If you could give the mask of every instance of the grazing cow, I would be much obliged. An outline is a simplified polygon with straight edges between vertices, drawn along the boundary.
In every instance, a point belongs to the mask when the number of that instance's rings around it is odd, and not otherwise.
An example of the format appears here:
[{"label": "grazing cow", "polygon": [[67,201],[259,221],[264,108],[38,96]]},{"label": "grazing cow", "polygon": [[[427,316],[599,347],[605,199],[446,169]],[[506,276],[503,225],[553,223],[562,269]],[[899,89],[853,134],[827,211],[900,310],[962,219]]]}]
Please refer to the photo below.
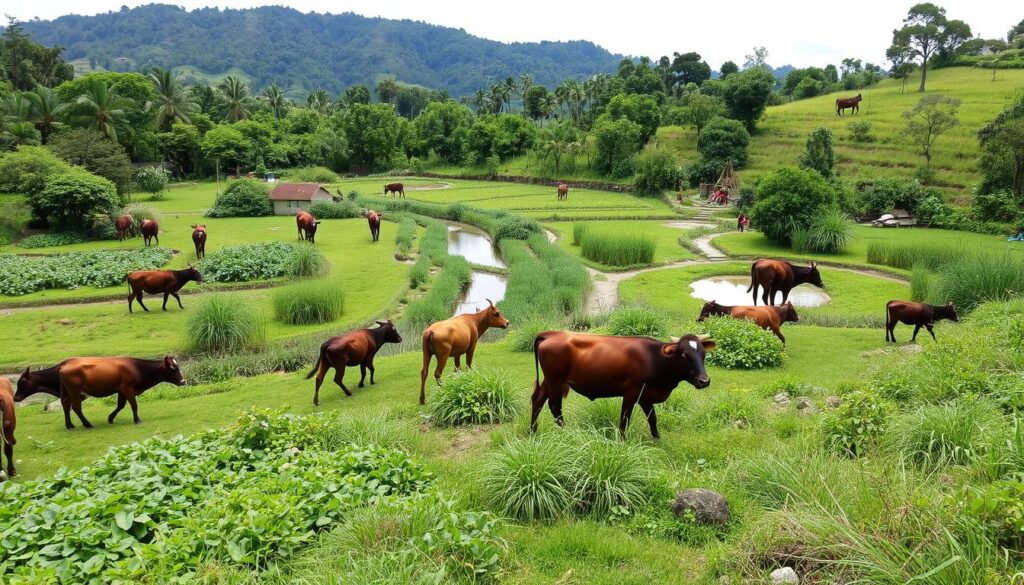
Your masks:
[{"label": "grazing cow", "polygon": [[854,115],[859,112],[859,104],[862,100],[862,96],[859,92],[854,98],[838,98],[835,100],[836,110],[836,116],[841,116],[844,109],[852,109]]},{"label": "grazing cow", "polygon": [[166,306],[169,296],[173,296],[179,304],[179,308],[184,309],[177,291],[190,281],[203,282],[201,274],[194,267],[190,266],[181,270],[168,270],[136,271],[129,274],[127,280],[130,289],[128,300],[130,314],[132,311],[133,301],[137,300],[139,305],[148,312],[142,301],[143,293],[154,294],[163,293],[163,302],[162,309],[166,311]]},{"label": "grazing cow", "polygon": [[117,407],[108,415],[108,423],[113,423],[116,416],[124,407],[127,402],[132,408],[134,424],[141,424],[136,397],[161,382],[166,382],[181,386],[185,384],[176,359],[170,355],[162,359],[148,360],[123,357],[111,358],[70,358],[59,364],[60,395],[65,417],[65,425],[68,430],[74,429],[69,412],[74,410],[84,427],[92,428],[91,424],[83,415],[81,405],[84,398],[118,395]]},{"label": "grazing cow", "polygon": [[193,229],[192,238],[194,245],[197,259],[205,258],[205,246],[207,239],[206,225],[202,224],[192,225]]},{"label": "grazing cow", "polygon": [[17,390],[14,397],[16,402],[20,402],[24,400],[28,397],[39,392],[44,392],[52,395],[58,399],[60,396],[60,388],[58,370],[59,364],[49,368],[33,371],[28,368],[22,373],[17,382]]},{"label": "grazing cow", "polygon": [[386,343],[401,343],[402,339],[394,324],[389,321],[376,321],[378,327],[374,329],[360,329],[341,336],[332,337],[321,345],[319,357],[314,368],[307,374],[306,379],[317,376],[313,405],[319,405],[319,390],[328,370],[333,367],[335,371],[335,381],[348,397],[353,395],[343,382],[345,367],[360,365],[361,377],[358,387],[363,388],[367,369],[370,371],[370,383],[375,384],[374,376],[375,372],[373,361],[376,353]]},{"label": "grazing cow", "polygon": [[471,368],[476,345],[479,339],[489,327],[507,328],[509,322],[500,312],[489,299],[489,306],[477,313],[459,315],[449,319],[433,323],[424,330],[422,338],[423,363],[421,373],[421,385],[419,404],[425,404],[425,382],[432,356],[437,356],[437,365],[434,376],[438,384],[449,357],[454,357],[456,370],[461,369],[461,356],[465,354],[467,368]]},{"label": "grazing cow", "polygon": [[382,216],[383,215],[373,210],[369,210],[367,217],[372,239],[375,242],[379,241],[380,229],[380,224]]},{"label": "grazing cow", "polygon": [[917,302],[893,300],[888,302],[886,306],[886,341],[895,343],[894,328],[899,322],[915,326],[911,342],[916,341],[916,336],[923,325],[935,340],[933,325],[944,318],[957,323],[959,319],[953,303],[948,302],[944,305],[931,305]]},{"label": "grazing cow", "polygon": [[755,306],[733,306],[721,305],[714,301],[708,301],[703,307],[697,321],[702,323],[707,317],[725,315],[737,319],[748,319],[754,322],[761,328],[771,330],[785,345],[786,341],[780,329],[784,322],[798,322],[799,318],[792,304],[788,301],[782,305],[778,306],[759,307]]},{"label": "grazing cow", "polygon": [[297,226],[298,230],[298,238],[300,241],[304,239],[311,243],[315,243],[315,233],[320,222],[315,219],[313,215],[306,211],[299,211],[296,215]]},{"label": "grazing cow", "polygon": [[[638,403],[648,420],[653,438],[659,439],[654,405],[664,402],[683,379],[700,390],[712,383],[705,370],[704,361],[706,351],[714,348],[715,343],[703,336],[687,335],[668,344],[649,337],[621,337],[562,331],[546,331],[537,335],[534,342],[536,376],[535,389],[531,398],[532,406],[530,433],[536,432],[538,414],[547,401],[557,424],[563,426],[562,403],[570,388],[589,399],[623,397],[619,426],[620,436],[624,437],[634,406]],[[540,382],[540,370],[545,374],[544,382]]]},{"label": "grazing cow", "polygon": [[557,200],[560,201],[567,200],[568,189],[568,185],[565,183],[559,183],[557,187]]},{"label": "grazing cow", "polygon": [[[3,452],[7,460],[6,477],[10,478],[16,476],[14,454],[16,418],[14,400],[14,393],[10,381],[5,377],[0,376],[0,417],[2,417],[2,435],[0,439],[3,443]],[[2,466],[2,458],[0,458],[0,466]]]},{"label": "grazing cow", "polygon": [[781,292],[783,297],[781,302],[786,303],[791,290],[798,285],[807,283],[820,288],[826,288],[814,261],[807,267],[798,267],[788,262],[768,259],[758,259],[751,266],[751,284],[746,292],[753,292],[753,305],[757,305],[759,285],[764,288],[762,299],[765,305],[774,305],[776,292]]},{"label": "grazing cow", "polygon": [[383,194],[386,196],[390,193],[395,196],[405,198],[404,187],[403,183],[391,183],[384,186]]},{"label": "grazing cow", "polygon": [[158,236],[159,230],[159,225],[155,220],[149,219],[142,220],[140,230],[144,239],[144,245],[149,248],[151,240],[155,239],[155,243],[159,246],[159,240]]},{"label": "grazing cow", "polygon": [[115,226],[118,236],[118,241],[124,241],[129,237],[134,224],[132,216],[129,214],[124,214],[115,219]]}]

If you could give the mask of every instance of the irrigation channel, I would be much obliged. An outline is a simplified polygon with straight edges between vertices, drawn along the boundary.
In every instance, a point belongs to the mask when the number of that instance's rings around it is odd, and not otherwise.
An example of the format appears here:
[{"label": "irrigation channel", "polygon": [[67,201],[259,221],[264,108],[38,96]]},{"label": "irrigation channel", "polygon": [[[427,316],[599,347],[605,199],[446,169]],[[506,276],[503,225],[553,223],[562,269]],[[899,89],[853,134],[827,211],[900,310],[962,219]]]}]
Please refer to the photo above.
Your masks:
[{"label": "irrigation channel", "polygon": [[[448,229],[448,254],[462,256],[473,265],[500,268],[506,267],[486,232],[464,224],[446,222]],[[488,299],[496,303],[504,298],[508,281],[504,275],[474,270],[470,284],[456,307],[455,315],[477,312],[485,306]]]}]

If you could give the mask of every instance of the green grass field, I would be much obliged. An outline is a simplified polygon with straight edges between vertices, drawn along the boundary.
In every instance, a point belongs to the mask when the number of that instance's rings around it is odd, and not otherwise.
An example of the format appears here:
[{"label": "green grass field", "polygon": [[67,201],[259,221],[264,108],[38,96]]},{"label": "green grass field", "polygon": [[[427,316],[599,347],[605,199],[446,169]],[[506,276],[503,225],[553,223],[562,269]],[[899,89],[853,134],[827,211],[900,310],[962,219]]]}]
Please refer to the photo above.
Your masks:
[{"label": "green grass field", "polygon": [[[696,258],[694,254],[679,244],[679,238],[690,231],[667,226],[665,221],[647,221],[604,220],[584,222],[595,232],[621,236],[637,234],[653,238],[656,244],[654,264],[662,264]],[[548,222],[543,226],[558,235],[558,245],[566,251],[580,258],[585,264],[601,270],[623,270],[630,267],[611,267],[582,258],[579,246],[573,245],[573,222]]]}]

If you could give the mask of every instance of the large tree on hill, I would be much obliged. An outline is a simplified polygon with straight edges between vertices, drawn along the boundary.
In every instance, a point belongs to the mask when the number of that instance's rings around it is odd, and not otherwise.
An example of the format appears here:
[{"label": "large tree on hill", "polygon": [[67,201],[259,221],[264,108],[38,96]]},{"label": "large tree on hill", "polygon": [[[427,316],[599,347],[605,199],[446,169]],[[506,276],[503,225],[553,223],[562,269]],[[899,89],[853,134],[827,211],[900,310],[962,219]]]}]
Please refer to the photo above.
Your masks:
[{"label": "large tree on hill", "polygon": [[399,88],[396,80],[392,77],[384,77],[379,80],[376,85],[376,91],[379,101],[383,103],[394,104],[397,97]]},{"label": "large tree on hill", "polygon": [[218,85],[220,107],[223,118],[229,122],[236,122],[246,118],[252,105],[252,101],[247,84],[239,78],[228,75]]},{"label": "large tree on hill", "polygon": [[685,54],[674,53],[674,57],[669,68],[672,74],[672,79],[674,84],[681,84],[694,83],[699,86],[705,81],[711,78],[711,69],[709,65],[701,59],[701,55],[695,52],[683,53]]},{"label": "large tree on hill", "polygon": [[725,79],[730,75],[739,71],[739,68],[736,63],[730,60],[723,63],[720,69],[720,79]]},{"label": "large tree on hill", "polygon": [[988,193],[1001,189],[1008,188],[1017,196],[1019,203],[1024,203],[1021,199],[1024,194],[1024,95],[1017,98],[1012,104],[1002,110],[999,115],[979,130],[978,135],[982,153],[979,166],[984,176],[981,191]]},{"label": "large tree on hill", "polygon": [[365,84],[356,84],[345,89],[342,98],[342,102],[345,107],[349,107],[354,104],[369,104],[370,100],[370,90]]},{"label": "large tree on hill", "polygon": [[179,76],[166,69],[155,68],[148,76],[154,87],[154,99],[146,104],[146,108],[155,109],[157,126],[160,131],[167,131],[175,121],[190,123],[190,115],[199,111],[199,106],[193,98],[191,92],[183,85]]},{"label": "large tree on hill", "polygon": [[0,38],[0,80],[7,80],[14,90],[27,91],[38,85],[52,87],[73,78],[74,71],[72,66],[64,62],[62,55],[63,47],[46,47],[34,42],[29,35],[25,33],[20,23],[12,17],[8,17],[9,22]]},{"label": "large tree on hill", "polygon": [[724,99],[729,111],[730,117],[742,121],[750,133],[755,130],[757,122],[763,114],[775,83],[775,77],[766,67],[756,66],[729,76],[724,83]]},{"label": "large tree on hill", "polygon": [[1007,43],[1011,42],[1017,37],[1024,34],[1024,18],[1019,23],[1010,29],[1007,34]]},{"label": "large tree on hill", "polygon": [[903,55],[907,61],[920,56],[921,62],[921,78],[919,92],[924,92],[926,88],[927,67],[929,59],[938,52],[953,52],[962,44],[971,38],[970,28],[964,21],[947,19],[945,9],[930,3],[922,3],[911,6],[902,28],[894,30],[891,47],[888,52],[890,58],[894,55]]}]

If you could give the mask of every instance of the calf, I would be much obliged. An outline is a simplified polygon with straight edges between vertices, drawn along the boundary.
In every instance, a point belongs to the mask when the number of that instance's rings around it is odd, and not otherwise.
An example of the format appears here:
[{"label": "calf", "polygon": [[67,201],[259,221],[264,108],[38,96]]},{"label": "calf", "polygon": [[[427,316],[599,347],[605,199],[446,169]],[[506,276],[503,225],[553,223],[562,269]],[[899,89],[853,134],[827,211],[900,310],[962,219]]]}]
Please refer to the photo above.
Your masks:
[{"label": "calf", "polygon": [[[10,478],[16,476],[14,454],[16,418],[14,401],[14,393],[10,382],[6,377],[0,376],[0,418],[2,418],[2,435],[0,439],[3,443],[3,453],[7,460],[6,477]],[[2,458],[0,458],[0,467],[2,467]]]},{"label": "calf", "polygon": [[298,238],[300,241],[304,239],[311,243],[315,243],[315,235],[319,222],[315,219],[313,215],[305,211],[299,211],[296,215],[296,219],[298,231]]},{"label": "calf", "polygon": [[938,320],[947,319],[957,323],[959,319],[953,303],[948,302],[944,305],[932,305],[909,301],[892,300],[886,304],[886,341],[895,343],[894,328],[899,322],[915,326],[911,342],[916,341],[916,336],[923,325],[935,340],[933,326]]},{"label": "calf", "polygon": [[449,319],[433,323],[424,330],[422,337],[423,364],[421,371],[421,385],[419,404],[425,404],[425,382],[432,356],[437,356],[437,365],[434,376],[438,384],[449,357],[454,357],[456,370],[461,369],[461,356],[465,354],[467,367],[471,368],[476,345],[479,339],[489,327],[507,328],[509,321],[505,319],[489,299],[489,306],[477,313],[459,315]]},{"label": "calf", "polygon": [[118,394],[117,406],[108,417],[108,423],[112,424],[116,416],[128,402],[132,408],[134,424],[141,424],[136,397],[161,382],[166,382],[181,386],[185,384],[177,362],[171,355],[159,360],[146,360],[123,357],[111,358],[71,358],[59,364],[60,395],[64,413],[66,430],[74,429],[70,416],[72,408],[85,428],[92,428],[91,423],[83,416],[81,405],[86,397],[104,397]]},{"label": "calf", "polygon": [[405,198],[404,187],[403,183],[391,183],[384,186],[383,196],[386,196],[390,193],[397,197]]},{"label": "calf", "polygon": [[159,246],[159,240],[158,236],[159,230],[159,225],[155,220],[151,219],[142,219],[140,230],[144,239],[144,243],[146,247],[150,247],[151,240],[155,239],[155,243]]},{"label": "calf", "polygon": [[559,183],[557,187],[557,200],[560,201],[567,200],[568,186],[566,183]]},{"label": "calf", "polygon": [[134,224],[132,216],[128,214],[124,214],[115,219],[115,226],[118,236],[118,241],[124,241],[129,237]]},{"label": "calf", "polygon": [[[537,335],[534,342],[536,381],[531,401],[532,405],[530,432],[536,432],[538,414],[547,401],[557,424],[563,426],[562,403],[570,388],[589,399],[623,397],[619,425],[620,437],[624,437],[634,406],[638,403],[648,420],[652,437],[659,439],[654,405],[664,402],[679,383],[684,380],[700,390],[712,383],[705,370],[704,361],[706,351],[714,348],[715,343],[703,336],[687,335],[668,344],[649,337],[621,337],[548,330]],[[539,376],[542,369],[545,377],[542,384]]]},{"label": "calf", "polygon": [[136,271],[129,274],[127,280],[130,289],[128,300],[130,314],[132,311],[133,301],[137,301],[142,308],[148,312],[142,301],[143,293],[155,294],[163,293],[163,302],[162,309],[166,311],[166,306],[169,296],[173,296],[179,304],[179,308],[183,308],[178,292],[184,285],[191,281],[202,283],[203,279],[200,273],[193,266],[181,270],[170,270]]},{"label": "calf", "polygon": [[207,238],[206,226],[204,224],[192,225],[193,229],[192,238],[194,245],[197,259],[201,259],[205,257],[205,246]]},{"label": "calf", "polygon": [[753,304],[757,306],[758,290],[759,285],[764,289],[762,299],[765,305],[774,305],[776,292],[782,292],[782,303],[787,302],[791,290],[801,284],[808,283],[820,288],[826,288],[814,261],[807,267],[798,267],[788,262],[768,259],[759,259],[752,264],[751,271],[751,284],[746,292],[753,292]]},{"label": "calf", "polygon": [[378,327],[374,329],[360,329],[341,336],[333,337],[321,345],[319,357],[313,369],[307,374],[306,379],[310,379],[315,373],[317,377],[313,405],[319,405],[319,390],[328,370],[333,367],[335,371],[335,381],[348,397],[353,395],[343,382],[343,378],[346,366],[360,365],[361,377],[358,387],[363,388],[367,369],[370,371],[370,384],[375,384],[374,376],[375,372],[373,361],[376,353],[386,343],[401,343],[402,339],[393,323],[389,321],[377,321]]},{"label": "calf", "polygon": [[759,307],[753,306],[733,306],[721,305],[714,301],[708,301],[703,307],[697,321],[702,322],[709,316],[717,316],[726,315],[736,319],[747,319],[752,321],[762,328],[771,330],[782,342],[785,347],[786,341],[781,331],[782,324],[786,322],[798,322],[799,318],[792,304],[788,300],[785,304],[778,306]]},{"label": "calf", "polygon": [[367,217],[372,239],[375,243],[379,240],[380,230],[380,224],[382,216],[383,215],[373,210],[369,210]]}]

